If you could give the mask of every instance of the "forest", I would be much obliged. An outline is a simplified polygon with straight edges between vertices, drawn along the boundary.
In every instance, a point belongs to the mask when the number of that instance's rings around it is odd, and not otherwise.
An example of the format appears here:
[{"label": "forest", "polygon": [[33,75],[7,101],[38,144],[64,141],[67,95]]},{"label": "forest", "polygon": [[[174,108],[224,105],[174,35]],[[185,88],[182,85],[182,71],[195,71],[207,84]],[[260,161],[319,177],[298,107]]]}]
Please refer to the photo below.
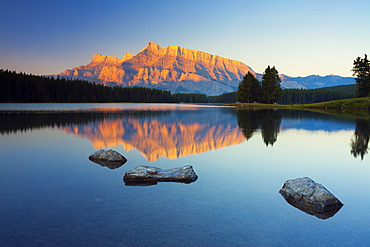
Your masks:
[{"label": "forest", "polygon": [[[282,89],[282,95],[278,98],[277,103],[282,104],[305,104],[322,102],[327,101],[343,99],[352,98],[356,98],[356,85],[355,84],[351,85],[347,85],[328,87],[317,89]],[[189,103],[235,103],[237,96],[237,92],[230,92],[232,93],[227,93],[217,96],[208,96],[201,94],[174,94],[180,102]]]},{"label": "forest", "polygon": [[69,80],[62,78],[55,79],[51,77],[46,77],[24,74],[26,73],[4,70],[0,70],[0,102],[55,102],[59,103],[64,102],[97,102],[101,103],[108,102],[137,102],[154,103],[179,102],[169,91],[165,91],[140,87],[109,87],[80,80]]},{"label": "forest", "polygon": [[356,97],[356,85],[354,84],[352,85],[347,85],[330,87],[315,89],[286,89],[282,90],[282,95],[277,101],[277,103],[282,104],[305,104],[323,102],[327,101],[343,99],[354,98]]},{"label": "forest", "polygon": [[[207,96],[203,94],[173,94],[169,91],[139,87],[109,87],[80,80],[69,80],[62,78],[57,78],[37,76],[24,73],[0,69],[0,102],[92,102],[90,103],[99,102],[129,102],[152,103],[176,103],[180,102],[187,103],[236,103],[237,92],[226,93],[218,96]],[[356,97],[356,84],[349,85],[307,90],[308,89],[283,89],[281,95],[277,101],[280,104],[299,104],[312,103],[340,99],[352,98]]]}]

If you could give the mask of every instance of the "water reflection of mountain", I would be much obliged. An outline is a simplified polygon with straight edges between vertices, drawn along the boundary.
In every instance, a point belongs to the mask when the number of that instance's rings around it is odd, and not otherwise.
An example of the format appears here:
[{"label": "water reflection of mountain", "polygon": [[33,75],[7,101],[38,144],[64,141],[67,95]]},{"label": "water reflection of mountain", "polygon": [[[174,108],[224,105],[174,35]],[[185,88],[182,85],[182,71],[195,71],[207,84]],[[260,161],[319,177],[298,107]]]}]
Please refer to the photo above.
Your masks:
[{"label": "water reflection of mountain", "polygon": [[311,131],[323,130],[324,131],[334,131],[354,129],[354,119],[345,117],[341,117],[320,113],[298,110],[287,110],[265,109],[254,109],[238,108],[236,112],[238,120],[238,124],[247,139],[252,138],[254,131],[261,130],[263,140],[266,145],[273,145],[277,140],[278,135],[281,130],[292,129],[303,129]]},{"label": "water reflection of mountain", "polygon": [[252,109],[240,108],[184,107],[170,108],[153,106],[152,108],[134,109],[116,109],[82,112],[73,112],[36,113],[32,112],[22,113],[0,113],[0,135],[9,134],[43,128],[58,128],[81,137],[91,140],[95,148],[108,148],[121,145],[127,150],[138,149],[148,160],[153,161],[161,157],[166,157],[171,159],[204,152],[240,143],[253,137],[255,131],[260,131],[263,141],[267,145],[273,145],[277,140],[280,132],[289,129],[303,129],[311,131],[321,130],[326,131],[354,130],[351,146],[352,156],[364,158],[367,153],[370,136],[370,120],[367,114],[357,118],[344,116],[338,116],[321,113],[297,110]]},{"label": "water reflection of mountain", "polygon": [[[284,115],[284,126],[288,128],[294,128],[298,129],[313,130],[333,131],[346,130],[354,130],[354,136],[351,141],[351,148],[350,153],[356,158],[360,156],[362,160],[368,152],[368,148],[370,137],[370,119],[368,111],[352,112],[354,113],[358,113],[356,117],[337,116],[321,113],[300,111],[296,110],[297,111],[290,111],[289,116],[285,117]],[[303,116],[301,123],[297,124],[297,120],[299,115]],[[288,117],[293,113],[294,117],[292,118]],[[290,126],[286,123],[292,123]]]},{"label": "water reflection of mountain", "polygon": [[87,124],[79,124],[61,128],[67,132],[91,140],[95,149],[111,147],[122,145],[126,151],[133,149],[139,150],[148,161],[154,161],[161,157],[165,157],[172,159],[213,150],[243,142],[245,138],[238,127],[233,109],[215,110],[208,108],[195,111],[168,111],[153,115],[151,112],[137,112],[134,114],[111,118],[106,118],[102,120]]},{"label": "water reflection of mountain", "polygon": [[250,109],[240,108],[236,110],[239,125],[247,139],[251,138],[253,134],[256,130],[260,129],[266,145],[272,144],[276,141],[277,135],[281,130],[294,129],[302,129],[310,131],[316,131],[321,130],[326,131],[353,130],[355,119],[353,118],[336,116],[327,114],[313,112],[298,110],[287,110],[265,109]]},{"label": "water reflection of mountain", "polygon": [[370,138],[370,120],[368,117],[360,118],[354,118],[338,116],[321,113],[298,110],[287,110],[265,109],[252,109],[238,108],[236,112],[238,120],[238,124],[247,140],[253,136],[253,133],[260,129],[264,143],[267,145],[273,145],[277,140],[278,134],[280,130],[291,129],[302,129],[312,131],[317,131],[319,130],[331,132],[331,131],[352,130],[355,128],[355,133],[354,137],[351,141],[351,152],[354,157],[360,156],[362,160],[368,152],[368,146]]},{"label": "water reflection of mountain", "polygon": [[281,113],[283,120],[281,125],[281,129],[302,129],[312,131],[316,131],[321,130],[330,132],[334,131],[347,130],[354,130],[354,118],[351,118],[342,116],[338,116],[327,114],[314,112],[298,110],[284,110],[286,111],[281,111]]}]

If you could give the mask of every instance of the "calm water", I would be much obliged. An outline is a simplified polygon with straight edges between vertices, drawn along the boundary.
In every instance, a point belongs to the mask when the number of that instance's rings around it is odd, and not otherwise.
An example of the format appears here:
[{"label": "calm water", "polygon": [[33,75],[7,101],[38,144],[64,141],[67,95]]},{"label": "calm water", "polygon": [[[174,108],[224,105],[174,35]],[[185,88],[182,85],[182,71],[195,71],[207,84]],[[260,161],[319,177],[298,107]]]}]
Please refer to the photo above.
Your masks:
[{"label": "calm water", "polygon": [[[370,134],[370,118],[367,112],[327,114],[301,111],[265,110],[255,110],[187,105],[101,104],[1,104],[0,125],[0,242],[2,246],[359,246],[370,246],[370,163],[367,151]],[[308,214],[288,204],[278,192],[286,180],[306,176],[322,184],[343,202],[344,206],[332,217],[324,220]],[[199,177],[197,181],[190,184],[174,183],[161,183],[151,186],[126,186],[122,179],[125,172],[139,165],[150,165],[166,169],[183,166],[190,163]],[[128,159],[127,163],[114,170],[89,161],[87,157],[99,148],[111,148],[121,153]]]}]

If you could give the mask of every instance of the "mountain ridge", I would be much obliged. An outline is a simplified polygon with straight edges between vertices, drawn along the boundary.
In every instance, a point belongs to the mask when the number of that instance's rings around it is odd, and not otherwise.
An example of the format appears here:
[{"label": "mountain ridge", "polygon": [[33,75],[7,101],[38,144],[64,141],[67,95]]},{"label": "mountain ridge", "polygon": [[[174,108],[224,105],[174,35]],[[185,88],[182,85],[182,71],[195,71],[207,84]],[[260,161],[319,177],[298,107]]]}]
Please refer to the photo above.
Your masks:
[{"label": "mountain ridge", "polygon": [[[262,74],[257,73],[250,67],[242,62],[214,55],[204,52],[171,45],[164,48],[153,42],[149,42],[140,52],[135,55],[126,53],[121,59],[117,57],[98,54],[93,55],[90,63],[76,67],[72,69],[68,69],[61,73],[53,76],[71,79],[78,79],[85,80],[108,86],[121,86],[125,87],[138,86],[165,90],[169,90],[173,93],[200,93],[208,95],[218,95],[229,92],[236,91],[239,83],[248,72],[252,73],[261,81]],[[311,76],[305,77],[291,77],[281,74],[282,84],[282,88],[300,88],[309,89],[327,86],[332,86],[355,83],[353,77],[343,77],[331,75],[324,77]]]}]

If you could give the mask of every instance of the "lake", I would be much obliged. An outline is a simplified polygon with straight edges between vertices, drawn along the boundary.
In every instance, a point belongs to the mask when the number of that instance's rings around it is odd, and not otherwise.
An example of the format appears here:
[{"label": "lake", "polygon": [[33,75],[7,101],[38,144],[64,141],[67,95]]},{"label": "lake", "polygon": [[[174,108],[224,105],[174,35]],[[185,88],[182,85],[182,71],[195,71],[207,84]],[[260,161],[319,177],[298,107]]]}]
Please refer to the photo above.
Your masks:
[{"label": "lake", "polygon": [[[350,112],[335,111],[330,113],[294,110],[252,109],[198,105],[172,104],[0,104],[0,161],[0,241],[2,246],[370,246],[370,198],[370,167],[368,151],[370,132],[370,118],[368,111]],[[306,176],[323,185],[345,205],[331,217],[324,219],[311,215],[288,204],[278,192],[286,180]],[[190,184],[162,182],[149,186],[128,186],[123,180],[124,173],[139,165],[147,165],[167,169],[191,164],[199,178]],[[129,160],[123,165],[115,169],[97,164],[88,159],[89,155],[101,148],[116,150]]]}]

